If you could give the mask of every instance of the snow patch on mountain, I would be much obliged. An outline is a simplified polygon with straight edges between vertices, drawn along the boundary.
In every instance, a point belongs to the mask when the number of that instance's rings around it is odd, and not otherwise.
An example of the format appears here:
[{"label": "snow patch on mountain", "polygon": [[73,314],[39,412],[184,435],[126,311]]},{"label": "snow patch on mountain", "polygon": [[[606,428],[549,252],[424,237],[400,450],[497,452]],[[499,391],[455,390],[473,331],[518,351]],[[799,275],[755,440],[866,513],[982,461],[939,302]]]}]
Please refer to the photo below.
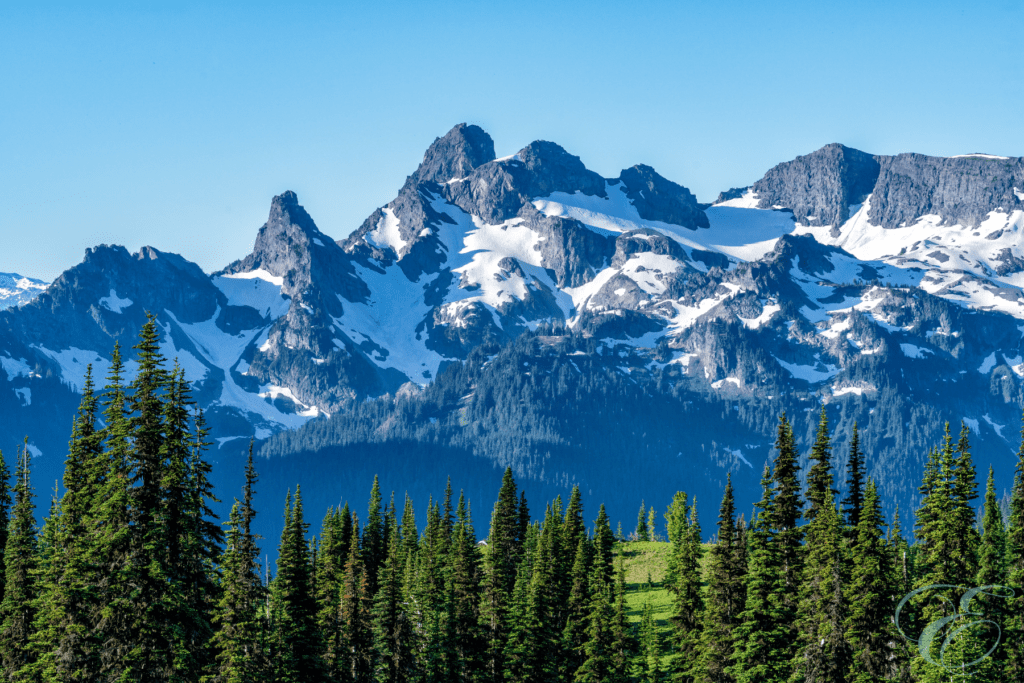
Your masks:
[{"label": "snow patch on mountain", "polygon": [[218,276],[212,277],[212,283],[226,296],[228,305],[248,307],[258,310],[263,317],[275,320],[286,314],[290,305],[290,299],[281,293],[284,278],[271,276],[265,271],[260,270],[246,273]]},{"label": "snow patch on mountain", "polygon": [[0,366],[5,372],[9,382],[18,377],[30,377],[34,375],[27,363],[26,359],[16,359],[8,355],[0,356]]},{"label": "snow patch on mountain", "polygon": [[222,275],[223,278],[246,279],[260,279],[275,285],[279,288],[283,286],[284,280],[283,276],[275,276],[264,269],[260,268],[251,271]]},{"label": "snow patch on mountain", "polygon": [[[77,393],[81,393],[84,386],[84,379],[87,367],[91,364],[94,381],[101,380],[109,375],[110,361],[100,356],[94,351],[73,347],[57,351],[52,350],[40,345],[33,345],[34,348],[57,363],[60,369],[62,381]],[[138,363],[133,360],[125,361],[125,369],[122,377],[126,383],[132,381],[138,372]]]},{"label": "snow patch on mountain", "polygon": [[125,308],[129,307],[134,303],[130,298],[122,298],[117,295],[115,289],[111,287],[109,296],[103,297],[99,299],[99,304],[105,308],[115,313],[121,314]]},{"label": "snow patch on mountain", "polygon": [[366,234],[363,238],[370,244],[379,249],[392,249],[396,255],[401,256],[408,245],[408,241],[402,238],[400,230],[400,220],[390,208],[385,208],[381,218],[374,229]]},{"label": "snow patch on mountain", "polygon": [[[804,380],[810,383],[815,383],[830,379],[839,373],[840,369],[833,365],[819,363],[815,365],[803,365],[787,362],[775,357],[776,361],[795,378]],[[825,370],[818,370],[819,365],[824,365]]]},{"label": "snow patch on mountain", "polygon": [[27,387],[14,388],[14,393],[19,397],[21,401],[23,406],[27,406],[31,405],[31,389]]}]

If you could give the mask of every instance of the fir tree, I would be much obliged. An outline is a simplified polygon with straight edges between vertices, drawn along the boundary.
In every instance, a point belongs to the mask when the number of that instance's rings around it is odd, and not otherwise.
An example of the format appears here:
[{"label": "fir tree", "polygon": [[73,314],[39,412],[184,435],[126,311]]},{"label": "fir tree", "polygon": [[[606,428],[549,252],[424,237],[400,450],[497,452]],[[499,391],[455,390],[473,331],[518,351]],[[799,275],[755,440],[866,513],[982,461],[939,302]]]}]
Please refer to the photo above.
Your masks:
[{"label": "fir tree", "polygon": [[[373,680],[373,670],[374,660],[372,648],[371,599],[368,593],[367,583],[360,555],[359,544],[353,540],[349,547],[348,558],[345,565],[345,573],[339,607],[340,611],[342,642],[339,651],[339,663],[338,668],[340,680],[352,683],[368,683]],[[351,523],[353,539],[358,535],[358,519],[354,517]]]},{"label": "fir tree", "polygon": [[598,515],[594,523],[594,537],[593,541],[595,549],[600,551],[595,554],[595,567],[601,570],[604,579],[609,586],[612,584],[614,571],[613,562],[614,537],[610,527],[609,520],[603,503],[599,509]]},{"label": "fir tree", "polygon": [[775,537],[773,510],[777,502],[770,469],[766,464],[762,479],[763,497],[755,506],[757,510],[748,533],[748,564],[744,581],[746,597],[744,610],[739,616],[739,623],[734,632],[735,644],[731,668],[727,671],[737,683],[779,683],[788,679],[791,656],[789,623],[784,620],[785,613],[778,594],[783,585],[782,566]]},{"label": "fir tree", "polygon": [[0,601],[3,600],[6,582],[6,571],[5,550],[7,542],[11,507],[10,473],[3,456],[0,450]]},{"label": "fir tree", "polygon": [[734,632],[739,622],[739,617],[744,608],[745,596],[743,588],[743,578],[746,570],[745,555],[740,554],[740,540],[736,529],[735,506],[731,477],[727,474],[727,482],[720,509],[716,544],[711,547],[707,573],[707,590],[704,607],[700,649],[700,662],[697,680],[701,683],[731,683],[735,680],[728,670],[729,661],[732,655]]},{"label": "fir tree", "polygon": [[855,420],[853,427],[849,453],[847,463],[847,486],[848,490],[847,497],[843,501],[846,523],[853,530],[850,537],[856,537],[861,511],[864,501],[863,481],[864,475],[864,457],[860,449],[858,426]]},{"label": "fir tree", "polygon": [[675,683],[692,683],[700,673],[699,659],[701,634],[701,617],[703,610],[700,563],[702,553],[701,532],[697,516],[696,500],[694,499],[690,508],[690,515],[679,541],[673,544],[672,552],[677,575],[675,585],[670,587],[674,597],[671,643],[674,654],[671,664],[671,680]]},{"label": "fir tree", "polygon": [[641,656],[640,665],[640,683],[662,683],[661,658],[661,645],[657,627],[653,617],[653,610],[651,602],[648,598],[644,603],[639,627]]},{"label": "fir tree", "polygon": [[517,566],[519,562],[523,536],[516,486],[511,469],[507,468],[504,474],[502,483],[492,516],[486,563],[485,597],[481,616],[487,633],[487,677],[496,683],[503,680],[505,641],[508,635],[508,613],[515,584]]},{"label": "fir tree", "polygon": [[648,528],[647,515],[644,501],[641,501],[640,510],[639,508],[637,525],[635,531],[635,536],[638,541],[649,541],[650,537]]},{"label": "fir tree", "polygon": [[1021,441],[1013,483],[1006,540],[1006,553],[1007,583],[1015,592],[1014,598],[1008,599],[1005,607],[1007,616],[1004,643],[1006,662],[1004,675],[1008,683],[1024,683],[1024,422],[1022,422]]},{"label": "fir tree", "polygon": [[98,580],[96,591],[99,619],[95,629],[95,637],[100,646],[101,677],[115,681],[127,671],[135,642],[136,606],[132,596],[122,589],[126,585],[134,585],[133,541],[134,536],[131,524],[131,426],[128,413],[126,390],[123,384],[123,365],[119,345],[115,343],[107,384],[104,391],[104,427],[102,435],[105,448],[102,457],[96,460],[91,477],[98,482],[99,492],[92,500],[90,534],[92,542],[88,551],[88,561],[95,567]]},{"label": "fir tree", "polygon": [[382,506],[382,497],[377,476],[375,475],[371,491],[367,521],[363,529],[361,554],[367,581],[368,588],[371,594],[375,594],[377,590],[377,574],[384,561],[387,550],[385,543],[385,527]]},{"label": "fir tree", "polygon": [[[851,650],[845,635],[848,610],[844,594],[842,525],[829,487],[823,487],[824,498],[818,505],[814,519],[808,526],[806,535],[808,552],[804,568],[804,577],[800,587],[800,602],[797,614],[799,649],[794,659],[790,681],[794,683],[845,683],[851,660]],[[822,476],[821,481],[831,484],[831,476]]]},{"label": "fir tree", "polygon": [[260,611],[264,602],[266,590],[260,576],[258,537],[252,531],[251,526],[256,514],[254,507],[254,488],[258,478],[253,462],[252,443],[250,441],[242,500],[234,502],[228,522],[226,545],[220,561],[222,581],[222,589],[219,602],[214,612],[213,622],[216,629],[213,643],[216,654],[216,661],[211,680],[217,683],[246,683],[257,680],[259,672],[265,668]]},{"label": "fir tree", "polygon": [[853,564],[851,581],[846,590],[850,613],[845,622],[846,636],[852,649],[852,664],[848,678],[849,683],[874,683],[886,680],[899,680],[906,664],[900,635],[896,631],[893,621],[897,598],[889,581],[893,575],[892,554],[886,546],[883,530],[885,525],[876,486],[870,479],[867,484],[859,518],[856,540],[851,553]]},{"label": "fir tree", "polygon": [[575,673],[582,665],[585,659],[585,645],[587,641],[587,627],[592,598],[590,591],[589,542],[585,537],[577,540],[577,546],[570,574],[570,589],[567,600],[566,622],[561,635],[562,645],[562,654],[560,660],[561,680],[572,680]]},{"label": "fir tree", "polygon": [[828,429],[829,425],[824,405],[820,409],[819,422],[814,443],[809,458],[812,463],[808,472],[806,496],[808,506],[806,517],[808,523],[812,523],[823,505],[829,493],[833,498],[839,494],[833,487],[834,482],[831,470],[831,442]]},{"label": "fir tree", "polygon": [[387,557],[379,575],[379,589],[373,599],[372,617],[373,621],[373,639],[376,656],[375,669],[375,680],[379,683],[404,683],[415,680],[414,636],[413,629],[406,607],[403,585],[403,567],[400,540],[398,533],[390,534]]},{"label": "fir tree", "polygon": [[485,646],[484,634],[480,626],[481,576],[481,561],[469,509],[461,492],[456,512],[456,521],[453,531],[448,574],[448,628],[452,645],[448,670],[449,680],[455,683],[466,683],[476,680],[482,674]]},{"label": "fir tree", "polygon": [[308,527],[304,521],[301,492],[297,488],[293,506],[289,492],[285,512],[285,527],[282,532],[277,563],[277,574],[273,580],[272,597],[276,619],[276,680],[282,683],[316,683],[323,678],[322,665],[319,656],[320,645],[316,622],[316,605],[311,587],[311,564],[308,545],[305,538]]},{"label": "fir tree", "polygon": [[26,680],[21,670],[33,662],[29,642],[33,632],[37,602],[36,570],[38,559],[33,494],[30,482],[28,442],[26,438],[24,447],[19,454],[14,487],[14,501],[5,549],[6,571],[5,593],[0,608],[0,665],[7,681]]}]

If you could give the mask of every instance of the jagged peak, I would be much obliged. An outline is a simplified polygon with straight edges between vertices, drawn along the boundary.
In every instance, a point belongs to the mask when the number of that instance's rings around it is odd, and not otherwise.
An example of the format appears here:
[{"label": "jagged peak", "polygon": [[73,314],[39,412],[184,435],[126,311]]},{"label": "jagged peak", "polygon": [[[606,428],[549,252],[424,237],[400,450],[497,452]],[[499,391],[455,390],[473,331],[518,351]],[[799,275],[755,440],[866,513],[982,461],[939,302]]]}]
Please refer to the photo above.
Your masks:
[{"label": "jagged peak", "polygon": [[487,132],[478,126],[461,122],[442,137],[436,138],[426,151],[422,162],[417,170],[407,181],[407,185],[426,182],[445,183],[451,180],[465,177],[474,169],[495,159],[494,142]]}]

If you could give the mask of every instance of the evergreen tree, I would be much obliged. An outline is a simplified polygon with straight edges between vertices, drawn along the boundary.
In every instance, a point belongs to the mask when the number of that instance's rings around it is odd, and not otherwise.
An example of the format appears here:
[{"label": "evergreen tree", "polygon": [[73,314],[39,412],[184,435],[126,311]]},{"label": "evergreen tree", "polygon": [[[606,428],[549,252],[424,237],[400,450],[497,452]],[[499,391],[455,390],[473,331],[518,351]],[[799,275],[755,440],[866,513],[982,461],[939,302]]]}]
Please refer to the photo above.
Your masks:
[{"label": "evergreen tree", "polygon": [[343,646],[340,604],[344,579],[344,566],[348,558],[341,554],[341,534],[340,513],[330,507],[322,522],[319,549],[316,560],[315,582],[317,609],[317,625],[324,647],[322,654],[327,679],[331,681],[339,680],[341,675],[342,657],[341,650]]},{"label": "evergreen tree", "polygon": [[322,665],[319,656],[320,645],[316,622],[316,604],[311,586],[311,564],[306,536],[308,526],[304,521],[301,493],[297,488],[293,506],[290,493],[286,501],[285,516],[277,563],[277,571],[272,588],[272,600],[276,617],[275,630],[275,679],[283,683],[317,683],[323,679]]},{"label": "evergreen tree", "polygon": [[460,492],[452,538],[452,547],[449,556],[448,587],[448,626],[451,645],[450,662],[448,668],[449,680],[455,683],[468,683],[476,680],[482,674],[485,648],[484,634],[480,626],[481,578],[481,561],[470,513],[464,497]]},{"label": "evergreen tree", "polygon": [[849,453],[847,463],[847,486],[848,490],[847,497],[843,501],[846,523],[853,531],[850,537],[856,537],[860,516],[864,501],[863,481],[864,475],[864,456],[860,449],[858,426],[855,420],[853,427]]},{"label": "evergreen tree", "polygon": [[1005,606],[1007,617],[1003,646],[1007,663],[1003,673],[1007,683],[1024,683],[1024,422],[1022,422],[1021,441],[1013,483],[1006,540],[1007,585],[1015,590],[1015,595],[1007,601]]},{"label": "evergreen tree", "polygon": [[585,659],[585,645],[587,641],[587,628],[592,598],[590,591],[590,562],[589,541],[584,537],[578,540],[573,563],[570,574],[570,589],[567,600],[566,622],[561,635],[562,645],[562,654],[560,658],[560,671],[562,680],[571,680],[576,672],[582,665]]},{"label": "evergreen tree", "polygon": [[806,517],[809,524],[813,522],[829,494],[834,498],[838,493],[833,486],[834,482],[831,470],[831,442],[828,429],[829,425],[824,405],[820,409],[819,422],[814,443],[809,458],[812,463],[808,472],[806,498],[808,506]]},{"label": "evergreen tree", "polygon": [[876,683],[889,680],[901,680],[906,664],[900,635],[896,631],[893,620],[896,605],[902,594],[897,597],[889,583],[894,571],[892,554],[886,546],[883,530],[885,525],[876,486],[873,481],[868,480],[860,513],[856,541],[851,554],[853,564],[851,581],[847,589],[849,615],[845,622],[846,636],[852,649],[852,664],[848,678],[849,683]]},{"label": "evergreen tree", "polygon": [[505,641],[508,635],[508,617],[524,535],[521,529],[520,507],[517,500],[517,491],[511,468],[507,468],[503,476],[503,480],[491,519],[491,527],[486,558],[486,574],[482,617],[488,640],[487,653],[487,677],[496,683],[503,680]]},{"label": "evergreen tree", "polygon": [[640,648],[641,652],[640,673],[640,683],[662,683],[661,658],[661,645],[657,627],[653,617],[653,608],[649,598],[644,603],[639,629],[640,633]]},{"label": "evergreen tree", "polygon": [[373,621],[373,640],[376,657],[375,668],[375,680],[379,683],[404,683],[415,680],[414,635],[412,623],[406,608],[403,584],[403,564],[399,534],[393,532],[389,538],[387,557],[379,575],[379,589],[373,599],[372,617]]},{"label": "evergreen tree", "polygon": [[254,488],[258,478],[253,462],[253,445],[250,441],[242,501],[236,500],[230,514],[225,548],[220,561],[222,581],[220,599],[214,613],[213,622],[216,629],[213,643],[217,659],[211,681],[217,683],[248,683],[257,680],[259,672],[266,668],[262,638],[261,607],[264,603],[266,589],[260,576],[258,537],[252,531],[251,526],[256,514],[253,504]]},{"label": "evergreen tree", "polygon": [[373,680],[373,672],[374,660],[372,646],[371,602],[364,570],[360,555],[359,544],[354,540],[358,533],[358,519],[353,516],[351,523],[353,542],[349,545],[348,558],[345,565],[345,573],[340,602],[340,618],[342,625],[342,642],[339,648],[339,680],[351,683],[368,683]]},{"label": "evergreen tree", "polygon": [[718,524],[717,541],[711,548],[707,573],[707,590],[704,607],[700,649],[700,662],[697,680],[701,683],[733,683],[734,679],[728,669],[733,647],[733,634],[739,622],[739,617],[744,608],[745,596],[743,588],[743,579],[745,572],[745,555],[740,554],[740,541],[735,518],[735,505],[731,477],[727,474],[727,482],[721,505]]},{"label": "evergreen tree", "polygon": [[700,563],[702,554],[701,531],[697,517],[696,501],[694,498],[685,528],[678,542],[673,544],[672,552],[677,573],[676,584],[670,587],[674,597],[674,607],[671,641],[674,654],[671,664],[671,680],[675,683],[691,683],[696,680],[700,672],[699,660],[701,635],[701,617],[703,610]]},{"label": "evergreen tree", "polygon": [[[842,528],[839,514],[835,507],[830,486],[824,486],[824,498],[818,506],[813,520],[808,526],[806,535],[808,552],[804,568],[804,577],[800,589],[800,601],[797,617],[799,648],[793,664],[790,682],[795,683],[845,683],[851,660],[851,649],[845,635],[848,612],[844,589],[843,547]],[[821,477],[822,482],[831,485],[831,475]]]},{"label": "evergreen tree", "polygon": [[105,427],[102,431],[104,450],[102,457],[95,461],[91,477],[98,482],[99,491],[91,503],[88,560],[97,569],[96,602],[99,609],[99,617],[94,633],[100,648],[101,677],[106,680],[117,680],[129,671],[135,643],[137,607],[132,595],[124,590],[125,585],[136,585],[130,501],[132,495],[131,470],[133,460],[127,395],[123,382],[124,367],[119,345],[115,343],[107,384],[104,391],[104,417]]},{"label": "evergreen tree", "polygon": [[363,529],[361,553],[369,591],[372,596],[377,590],[377,574],[385,559],[387,548],[385,541],[385,526],[382,507],[382,497],[377,476],[375,475],[371,491],[367,521]]},{"label": "evergreen tree", "polygon": [[743,612],[739,616],[739,623],[734,632],[734,652],[729,673],[737,683],[779,683],[788,679],[791,653],[787,639],[791,638],[789,625],[784,619],[785,613],[778,594],[783,585],[782,565],[775,539],[776,530],[773,525],[773,510],[777,504],[771,469],[766,464],[762,479],[763,496],[755,506],[757,510],[748,532],[748,564],[744,580],[746,600]]},{"label": "evergreen tree", "polygon": [[82,680],[98,677],[99,667],[97,644],[92,635],[98,577],[89,556],[92,502],[98,491],[97,460],[102,457],[101,435],[96,426],[98,405],[91,366],[87,367],[80,406],[74,422],[68,457],[65,462],[64,481],[65,492],[59,504],[60,516],[51,515],[46,527],[52,537],[47,566],[40,574],[39,588],[40,600],[31,647],[36,658],[31,676],[47,680]]},{"label": "evergreen tree", "polygon": [[0,665],[7,681],[26,680],[21,670],[32,663],[29,641],[33,632],[37,603],[36,569],[38,560],[33,494],[30,482],[28,442],[26,438],[24,447],[19,454],[14,487],[14,501],[5,549],[6,571],[5,591],[3,600],[0,604]]},{"label": "evergreen tree", "polygon": [[593,542],[596,550],[594,567],[600,569],[606,583],[611,586],[613,579],[614,569],[613,564],[615,539],[610,527],[609,520],[603,503],[599,509],[598,515],[594,523],[594,537]]},{"label": "evergreen tree", "polygon": [[636,539],[639,541],[649,541],[650,539],[647,520],[647,515],[644,501],[641,501],[641,505],[638,514],[637,526],[635,532]]},{"label": "evergreen tree", "polygon": [[0,450],[0,601],[3,600],[6,582],[6,569],[5,552],[8,536],[11,506],[10,473],[3,456]]}]

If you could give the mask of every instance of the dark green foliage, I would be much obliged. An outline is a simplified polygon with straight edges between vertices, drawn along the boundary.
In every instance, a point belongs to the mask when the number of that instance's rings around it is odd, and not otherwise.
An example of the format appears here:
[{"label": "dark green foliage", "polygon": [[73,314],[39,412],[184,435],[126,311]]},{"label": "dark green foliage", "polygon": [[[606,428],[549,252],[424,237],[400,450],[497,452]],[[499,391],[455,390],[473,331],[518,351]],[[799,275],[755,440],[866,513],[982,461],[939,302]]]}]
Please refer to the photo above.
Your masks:
[{"label": "dark green foliage", "polygon": [[711,548],[707,574],[707,589],[702,620],[699,669],[696,678],[701,683],[732,683],[735,679],[727,668],[733,653],[734,632],[739,624],[739,618],[745,604],[745,592],[743,581],[746,570],[745,548],[735,517],[735,505],[731,480],[729,476],[722,500],[718,522],[717,541]]},{"label": "dark green foliage", "polygon": [[641,503],[638,514],[638,519],[636,528],[634,532],[637,540],[642,541],[651,541],[646,510],[643,500]]},{"label": "dark green foliage", "polygon": [[1006,541],[1007,584],[1015,590],[1017,594],[1006,603],[1007,623],[1005,643],[1006,651],[1004,655],[1007,661],[1004,674],[1008,683],[1024,683],[1024,426],[1022,426],[1021,439],[1011,498]]},{"label": "dark green foliage", "polygon": [[415,635],[403,585],[403,562],[399,534],[394,532],[389,539],[386,559],[379,575],[379,590],[373,599],[372,618],[373,643],[376,656],[375,660],[374,679],[379,683],[404,683],[415,680],[416,668],[414,653],[414,643]]},{"label": "dark green foliage", "polygon": [[860,514],[864,503],[864,494],[863,485],[865,461],[863,453],[861,452],[858,425],[854,421],[847,464],[846,478],[847,484],[847,497],[843,499],[846,524],[855,530],[859,527]]},{"label": "dark green foliage", "polygon": [[896,570],[893,561],[894,557],[885,541],[883,530],[885,526],[877,490],[873,482],[868,480],[861,510],[855,543],[851,555],[853,564],[851,580],[847,588],[849,615],[846,621],[846,637],[852,649],[853,664],[847,680],[851,683],[872,683],[885,680],[899,680],[906,667],[902,637],[897,633],[892,620],[897,602],[904,593],[893,590],[892,579]]},{"label": "dark green foliage", "polygon": [[280,543],[276,574],[271,587],[272,609],[275,630],[273,664],[276,680],[282,683],[316,683],[323,679],[323,666],[319,656],[320,638],[316,625],[317,608],[311,584],[312,566],[306,538],[307,525],[304,520],[301,493],[297,488],[293,506],[290,494],[285,507],[285,525]]},{"label": "dark green foliage", "polygon": [[226,545],[220,561],[222,581],[220,599],[214,611],[213,624],[217,630],[212,641],[217,659],[210,679],[218,683],[241,683],[255,680],[260,672],[267,667],[264,637],[264,626],[261,611],[265,598],[265,589],[260,574],[258,539],[251,531],[256,512],[253,506],[254,487],[258,479],[252,456],[252,443],[250,443],[242,500],[234,502],[229,519]]},{"label": "dark green foliage", "polygon": [[831,469],[831,458],[832,452],[828,421],[824,406],[821,407],[818,426],[814,443],[809,458],[812,463],[808,472],[806,496],[808,506],[806,517],[808,523],[812,523],[829,495],[834,498],[839,493],[833,488],[834,480]]},{"label": "dark green foliage", "polygon": [[33,498],[29,470],[30,455],[28,451],[26,438],[24,448],[19,452],[14,487],[14,501],[5,549],[6,571],[5,591],[3,600],[0,604],[0,665],[5,679],[10,681],[27,680],[21,670],[32,662],[31,651],[29,644],[33,631],[37,607],[36,601],[38,592],[36,570],[38,564],[36,530]]},{"label": "dark green foliage", "polygon": [[675,569],[675,583],[669,586],[674,598],[674,610],[672,621],[671,647],[674,654],[671,664],[670,680],[677,683],[693,683],[700,674],[701,619],[703,610],[700,564],[702,553],[701,532],[697,516],[696,500],[690,507],[689,516],[682,531],[672,546],[673,565]]}]

